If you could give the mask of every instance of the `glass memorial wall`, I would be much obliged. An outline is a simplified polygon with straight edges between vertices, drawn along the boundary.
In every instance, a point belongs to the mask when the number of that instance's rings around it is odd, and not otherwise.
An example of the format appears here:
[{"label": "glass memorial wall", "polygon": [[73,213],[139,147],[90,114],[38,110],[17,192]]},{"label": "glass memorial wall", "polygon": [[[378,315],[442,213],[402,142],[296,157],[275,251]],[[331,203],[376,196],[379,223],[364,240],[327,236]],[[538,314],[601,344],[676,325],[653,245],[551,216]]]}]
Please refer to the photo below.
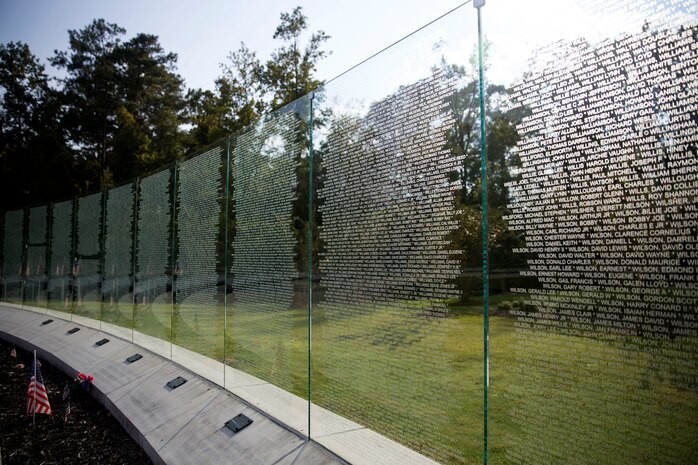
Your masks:
[{"label": "glass memorial wall", "polygon": [[[173,207],[175,222],[173,233],[174,240],[172,280],[173,305],[172,326],[173,360],[190,358],[188,351],[206,356],[219,362],[223,361],[225,309],[222,302],[225,288],[221,246],[224,242],[225,170],[227,159],[227,143],[225,142],[178,164],[175,203]],[[224,372],[221,368],[213,374],[215,383],[222,385]],[[180,347],[185,352],[177,352]]]},{"label": "glass memorial wall", "polygon": [[132,328],[134,304],[133,299],[133,252],[132,245],[134,233],[135,213],[135,182],[130,182],[121,186],[108,190],[105,196],[105,210],[103,228],[101,303],[101,321],[114,325],[109,329],[127,338],[131,338],[131,333],[127,330],[124,334],[120,328]]},{"label": "glass memorial wall", "polygon": [[[311,384],[312,402],[443,463],[482,462],[483,362],[482,299],[463,294],[464,289],[481,289],[481,258],[478,250],[464,250],[458,233],[462,220],[454,209],[458,171],[468,154],[455,141],[478,114],[471,95],[477,68],[467,60],[477,44],[475,9],[466,5],[414,34],[380,55],[337,78],[316,92],[314,112],[317,204],[319,264],[313,283]],[[336,443],[353,443],[350,447],[360,449],[366,440],[351,424],[327,427],[310,422],[314,439],[332,449]],[[478,237],[479,217],[473,216],[471,235]]]},{"label": "glass memorial wall", "polygon": [[310,97],[306,96],[274,112],[240,133],[232,143],[229,185],[227,269],[228,276],[226,350],[226,387],[235,393],[267,405],[273,414],[303,433],[308,432],[307,375],[308,341],[307,261],[307,178],[310,159]]},{"label": "glass memorial wall", "polygon": [[696,461],[698,430],[698,286],[696,279],[698,180],[698,7],[694,1],[657,2],[639,1],[586,2],[567,0],[528,5],[491,2],[482,10],[489,44],[485,58],[488,84],[486,131],[489,294],[489,356],[490,368],[488,442],[491,463],[628,464],[688,464]]},{"label": "glass memorial wall", "polygon": [[5,230],[4,226],[5,222],[5,213],[0,214],[0,297],[0,301],[4,300],[5,294],[4,285],[5,281],[4,260],[3,256],[4,252],[5,243],[4,238]]},{"label": "glass memorial wall", "polygon": [[103,237],[103,214],[102,203],[105,197],[105,193],[97,193],[78,198],[77,202],[76,223],[76,244],[73,268],[74,278],[73,314],[86,318],[77,320],[89,325],[94,325],[94,321],[99,321],[101,314],[101,292],[103,263],[102,243]]},{"label": "glass memorial wall", "polygon": [[29,305],[37,307],[45,308],[47,304],[47,283],[48,221],[48,212],[49,206],[44,205],[27,209],[29,214],[28,219],[27,238],[25,246],[26,253],[25,284],[25,290],[24,301]]},{"label": "glass memorial wall", "polygon": [[171,259],[173,247],[173,212],[176,171],[176,165],[172,165],[158,172],[139,178],[137,184],[135,232],[133,242],[134,255],[133,288],[134,303],[133,338],[135,342],[162,355],[171,356],[171,350],[168,343],[172,340],[172,309],[173,299],[172,273],[173,263]]},{"label": "glass memorial wall", "polygon": [[344,450],[357,461],[395,463],[387,451],[399,451],[405,464],[431,459],[444,464],[683,464],[695,462],[698,411],[698,4],[687,0],[548,1],[529,4],[491,0],[479,11],[467,2],[304,97],[185,160],[106,191],[0,215],[1,299],[104,329],[193,369],[331,450]]},{"label": "glass memorial wall", "polygon": [[5,296],[5,287],[4,285],[5,281],[4,258],[3,259],[5,243],[4,238],[5,230],[4,226],[5,222],[5,213],[0,214],[0,301],[4,300]]},{"label": "glass memorial wall", "polygon": [[7,211],[4,215],[3,228],[3,261],[2,265],[3,283],[3,291],[4,301],[16,304],[22,304],[23,288],[24,236],[24,210]]},{"label": "glass memorial wall", "polygon": [[70,314],[72,305],[72,281],[74,260],[73,242],[74,234],[74,222],[73,218],[75,201],[71,199],[50,204],[49,234],[48,273],[48,286],[47,313],[57,312],[57,316]]}]

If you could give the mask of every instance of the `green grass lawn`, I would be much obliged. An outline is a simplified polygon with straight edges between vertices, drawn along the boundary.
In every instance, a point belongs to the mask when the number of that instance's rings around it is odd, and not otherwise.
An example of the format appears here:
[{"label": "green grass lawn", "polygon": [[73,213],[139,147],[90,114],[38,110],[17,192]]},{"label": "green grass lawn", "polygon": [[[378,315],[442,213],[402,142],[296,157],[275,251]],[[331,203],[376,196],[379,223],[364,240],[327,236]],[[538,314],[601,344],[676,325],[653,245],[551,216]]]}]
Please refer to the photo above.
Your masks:
[{"label": "green grass lawn", "polygon": [[[682,356],[694,357],[697,340],[651,341],[630,337],[612,339],[573,336],[543,331],[523,333],[509,316],[490,317],[489,452],[490,464],[551,463],[626,464],[689,463],[698,455],[698,390],[696,386],[696,360]],[[311,381],[313,402],[373,429],[443,463],[483,463],[483,318],[480,304],[450,307],[447,318],[425,318],[426,302],[399,302],[371,307],[318,308],[314,310]],[[229,308],[225,319],[223,307],[180,306],[172,319],[172,306],[165,303],[138,306],[133,317],[136,329],[217,359],[307,398],[307,311],[303,309],[264,311],[250,305]],[[115,324],[128,324],[128,306],[102,313]],[[492,308],[513,296],[493,296]],[[89,305],[75,313],[94,314],[94,307]]]}]

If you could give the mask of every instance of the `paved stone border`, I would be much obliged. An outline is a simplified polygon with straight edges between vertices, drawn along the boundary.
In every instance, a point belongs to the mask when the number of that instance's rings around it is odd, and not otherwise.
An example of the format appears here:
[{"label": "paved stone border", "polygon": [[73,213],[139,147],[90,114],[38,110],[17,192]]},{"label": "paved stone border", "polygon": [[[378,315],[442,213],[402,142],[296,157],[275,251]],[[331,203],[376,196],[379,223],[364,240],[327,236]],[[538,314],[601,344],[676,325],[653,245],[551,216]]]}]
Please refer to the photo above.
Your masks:
[{"label": "paved stone border", "polygon": [[[219,386],[176,363],[108,333],[50,315],[55,321],[46,325],[40,324],[50,316],[2,304],[0,308],[0,337],[26,350],[37,350],[37,355],[71,376],[81,372],[95,376],[93,396],[107,408],[154,462],[159,465],[209,464],[330,465],[347,463],[314,441],[308,441],[301,435]],[[224,426],[225,422],[241,412],[253,420],[253,424],[236,434]],[[177,376],[184,376],[189,381],[177,389],[169,389],[165,384]],[[135,353],[143,354],[143,358],[130,365],[124,360]],[[110,339],[107,344],[96,346],[96,342],[104,338]],[[74,335],[67,332],[74,327],[81,327]]]}]

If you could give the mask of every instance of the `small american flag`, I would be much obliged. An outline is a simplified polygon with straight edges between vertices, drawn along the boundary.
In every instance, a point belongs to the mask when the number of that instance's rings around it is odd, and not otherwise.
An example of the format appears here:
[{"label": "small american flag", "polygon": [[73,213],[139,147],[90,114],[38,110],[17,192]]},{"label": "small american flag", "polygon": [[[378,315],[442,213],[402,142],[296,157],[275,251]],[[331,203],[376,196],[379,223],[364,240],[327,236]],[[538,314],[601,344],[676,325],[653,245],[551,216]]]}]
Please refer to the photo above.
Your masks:
[{"label": "small american flag", "polygon": [[71,407],[70,400],[69,398],[65,401],[64,408],[64,418],[63,416],[64,422],[68,422],[68,418],[71,412]]},{"label": "small american flag", "polygon": [[68,384],[66,383],[62,396],[63,400],[64,416],[63,415],[64,422],[67,422],[69,416],[71,412],[70,397],[70,389]]},{"label": "small american flag", "polygon": [[30,372],[30,380],[27,392],[27,414],[35,413],[44,414],[50,414],[52,413],[47,394],[43,381],[43,378],[40,371],[40,364],[34,359]]}]

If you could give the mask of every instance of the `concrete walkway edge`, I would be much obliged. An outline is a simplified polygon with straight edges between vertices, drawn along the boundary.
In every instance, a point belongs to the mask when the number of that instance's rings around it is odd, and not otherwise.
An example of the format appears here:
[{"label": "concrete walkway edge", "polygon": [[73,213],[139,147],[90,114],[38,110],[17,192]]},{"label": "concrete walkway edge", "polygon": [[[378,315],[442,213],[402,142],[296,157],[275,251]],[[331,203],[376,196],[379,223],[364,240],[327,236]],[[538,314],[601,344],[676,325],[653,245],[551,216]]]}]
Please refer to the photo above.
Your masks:
[{"label": "concrete walkway edge", "polygon": [[[309,441],[302,435],[230,392],[179,364],[97,328],[62,319],[54,314],[49,315],[0,303],[0,337],[26,350],[36,350],[39,358],[45,360],[70,376],[83,372],[95,376],[93,396],[107,408],[156,465],[202,464],[329,465],[348,463],[314,441]],[[225,422],[240,413],[254,420],[251,425],[237,433],[224,426]],[[185,384],[175,389],[168,388],[166,383],[178,376],[188,379]],[[126,358],[138,352],[144,357],[133,364],[126,362]],[[109,343],[99,346],[94,343],[109,338]],[[80,330],[73,333],[67,332],[76,327]],[[51,318],[51,323],[41,324]]]}]

